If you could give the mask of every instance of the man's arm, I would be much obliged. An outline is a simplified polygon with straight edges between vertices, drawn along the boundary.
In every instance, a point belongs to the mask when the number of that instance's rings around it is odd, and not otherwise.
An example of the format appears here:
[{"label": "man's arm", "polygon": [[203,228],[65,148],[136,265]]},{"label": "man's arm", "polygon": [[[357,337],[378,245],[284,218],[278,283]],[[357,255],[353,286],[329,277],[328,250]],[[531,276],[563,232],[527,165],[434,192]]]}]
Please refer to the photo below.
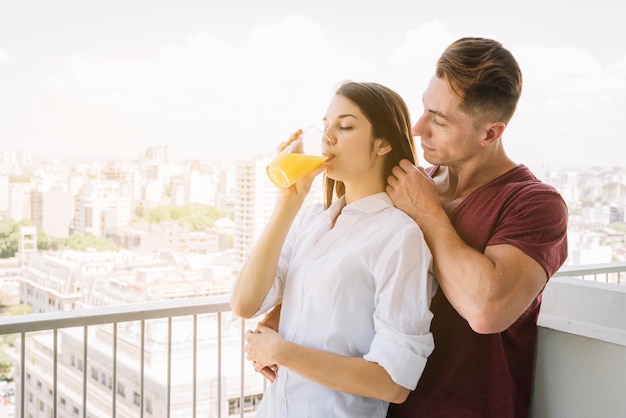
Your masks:
[{"label": "man's arm", "polygon": [[425,238],[433,253],[435,270],[435,275],[444,294],[458,313],[467,320],[470,326],[475,332],[483,334],[495,333],[504,331],[518,319],[542,290],[548,278],[542,266],[519,249],[511,245],[497,245],[487,247],[483,255],[463,242],[450,223],[443,209],[437,222],[430,220],[424,231]]},{"label": "man's arm", "polygon": [[422,167],[415,167],[403,160],[401,170],[394,169],[394,176],[390,178],[387,191],[396,206],[414,219],[422,230],[433,255],[435,277],[447,298],[460,315],[465,318],[475,332],[484,334],[501,332],[506,329],[519,318],[545,286],[547,275],[543,268],[535,260],[511,245],[498,245],[487,247],[484,254],[467,245],[454,229],[441,205],[439,196],[432,179]]}]

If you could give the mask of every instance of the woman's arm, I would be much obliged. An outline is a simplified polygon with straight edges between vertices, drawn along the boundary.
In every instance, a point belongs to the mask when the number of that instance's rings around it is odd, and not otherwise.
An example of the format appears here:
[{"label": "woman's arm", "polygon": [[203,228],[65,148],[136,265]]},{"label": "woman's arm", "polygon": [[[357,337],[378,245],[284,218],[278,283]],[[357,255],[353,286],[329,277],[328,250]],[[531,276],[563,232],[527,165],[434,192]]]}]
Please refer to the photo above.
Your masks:
[{"label": "woman's arm", "polygon": [[[317,168],[288,188],[281,191],[271,216],[266,226],[241,269],[232,290],[230,303],[234,313],[243,318],[249,318],[257,312],[271,287],[275,278],[279,259],[282,248],[290,228],[294,220],[311,188],[314,178],[325,170],[327,164],[323,163]],[[287,143],[297,138],[298,131],[292,135]]]},{"label": "woman's arm", "polygon": [[404,222],[398,225],[393,234],[396,239],[395,245],[384,245],[384,249],[371,267],[376,280],[377,291],[374,325],[376,332],[367,354],[355,357],[322,351],[285,341],[268,327],[260,324],[255,334],[248,334],[246,338],[247,344],[245,349],[258,372],[263,365],[275,365],[288,368],[308,379],[332,389],[360,396],[369,397],[396,403],[403,402],[417,383],[434,345],[432,335],[429,331],[432,315],[429,308],[435,285],[430,272],[432,258],[420,231],[411,223],[411,228],[404,227],[410,222],[403,217]]},{"label": "woman's arm", "polygon": [[[279,326],[280,315],[282,304],[277,304],[266,314],[260,323],[268,327],[273,330],[278,332]],[[275,364],[263,367],[259,372],[267,379],[271,382],[271,383],[275,381],[276,375],[278,368],[279,367]]]},{"label": "woman's arm", "polygon": [[288,232],[294,219],[302,204],[303,199],[296,195],[287,196],[281,195],[266,226],[241,269],[232,290],[230,304],[234,313],[243,318],[249,318],[257,312],[270,289],[275,279],[280,254]]},{"label": "woman's arm", "polygon": [[256,361],[259,366],[265,364],[275,364],[289,369],[312,381],[334,390],[352,394],[358,396],[373,398],[395,403],[403,403],[406,399],[411,390],[394,382],[384,368],[378,364],[361,358],[344,356],[299,345],[283,339],[278,333],[260,323],[256,332],[248,332],[245,337],[246,343],[244,350],[247,354],[248,360]]}]

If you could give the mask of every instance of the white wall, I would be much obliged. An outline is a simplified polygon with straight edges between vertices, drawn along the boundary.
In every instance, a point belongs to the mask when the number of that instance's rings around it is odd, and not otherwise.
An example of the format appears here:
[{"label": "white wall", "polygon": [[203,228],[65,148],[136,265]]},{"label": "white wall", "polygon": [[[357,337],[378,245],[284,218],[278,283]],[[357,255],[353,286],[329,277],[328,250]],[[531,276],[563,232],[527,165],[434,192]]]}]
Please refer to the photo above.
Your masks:
[{"label": "white wall", "polygon": [[539,323],[531,417],[542,418],[559,418],[586,417],[626,418],[626,286],[592,282],[566,277],[552,278],[545,289]]}]

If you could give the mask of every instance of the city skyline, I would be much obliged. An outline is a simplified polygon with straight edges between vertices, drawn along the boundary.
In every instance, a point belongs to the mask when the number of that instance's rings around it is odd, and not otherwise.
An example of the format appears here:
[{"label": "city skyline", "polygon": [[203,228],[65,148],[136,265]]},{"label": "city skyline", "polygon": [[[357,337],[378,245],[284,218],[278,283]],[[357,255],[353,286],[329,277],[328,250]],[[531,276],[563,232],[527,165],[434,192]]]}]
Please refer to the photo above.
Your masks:
[{"label": "city skyline", "polygon": [[62,157],[138,157],[149,145],[168,145],[173,158],[232,159],[270,152],[295,128],[320,123],[336,85],[344,79],[381,82],[397,90],[406,100],[414,119],[421,113],[421,94],[433,72],[435,60],[448,43],[461,36],[483,36],[497,38],[516,55],[524,74],[524,90],[518,110],[505,134],[505,145],[512,159],[523,164],[623,165],[625,146],[619,124],[626,97],[626,46],[621,43],[626,34],[617,5],[602,0],[592,8],[574,3],[530,1],[507,11],[491,0],[451,6],[443,4],[407,4],[393,0],[378,8],[349,1],[292,2],[277,0],[260,4],[248,0],[216,4],[186,0],[177,3],[140,1],[85,4],[76,0],[61,0],[52,4],[36,0],[3,5],[0,20],[0,147]]},{"label": "city skyline", "polygon": [[[233,164],[229,162],[173,161],[167,164],[167,151],[146,150],[146,158],[129,161],[61,161],[56,158],[18,158],[10,161],[0,153],[0,214],[16,221],[30,219],[37,228],[52,237],[67,238],[72,234],[106,237],[122,247],[146,251],[161,248],[169,238],[169,246],[194,252],[224,243],[221,234],[211,230],[192,238],[195,230],[149,228],[139,215],[154,207],[178,207],[200,203],[213,206],[231,220],[225,228],[237,227],[240,233],[233,249],[240,262],[258,235],[271,211],[277,190],[266,175],[265,167],[271,156],[254,158]],[[534,168],[535,174],[540,180],[552,185],[561,193],[569,209],[570,252],[574,265],[592,259],[598,262],[624,259],[626,255],[623,236],[626,195],[626,166],[607,167],[543,166]],[[321,182],[316,182],[309,196],[310,202],[322,199]],[[257,202],[254,209],[236,210],[238,202]],[[166,215],[163,219],[180,219],[180,216]]]}]

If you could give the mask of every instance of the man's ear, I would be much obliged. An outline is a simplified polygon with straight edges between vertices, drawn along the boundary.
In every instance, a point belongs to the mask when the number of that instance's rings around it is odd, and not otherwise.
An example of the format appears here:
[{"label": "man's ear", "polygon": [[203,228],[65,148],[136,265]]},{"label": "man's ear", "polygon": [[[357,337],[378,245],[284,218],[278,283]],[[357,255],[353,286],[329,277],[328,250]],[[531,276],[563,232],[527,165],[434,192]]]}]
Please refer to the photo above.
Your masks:
[{"label": "man's ear", "polygon": [[485,134],[483,138],[483,144],[489,145],[499,138],[501,138],[506,127],[505,123],[500,121],[495,122],[491,122],[485,126]]},{"label": "man's ear", "polygon": [[376,154],[381,156],[384,155],[388,154],[392,150],[392,146],[389,144],[387,140],[381,138],[376,140],[375,143],[376,150]]}]

